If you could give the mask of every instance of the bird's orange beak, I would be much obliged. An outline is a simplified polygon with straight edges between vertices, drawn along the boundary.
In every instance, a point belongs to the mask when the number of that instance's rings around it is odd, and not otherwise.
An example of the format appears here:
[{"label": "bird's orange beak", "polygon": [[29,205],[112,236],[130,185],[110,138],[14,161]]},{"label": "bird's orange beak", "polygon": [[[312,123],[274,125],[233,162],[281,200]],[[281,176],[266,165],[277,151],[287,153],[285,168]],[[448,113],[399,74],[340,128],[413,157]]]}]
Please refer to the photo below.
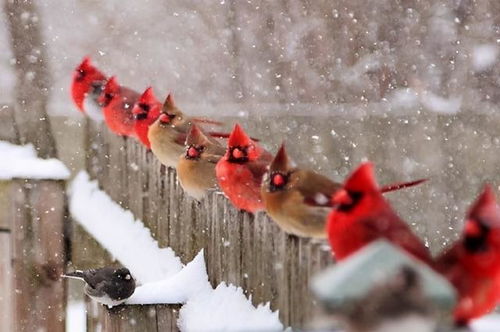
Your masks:
[{"label": "bird's orange beak", "polygon": [[471,219],[468,219],[465,224],[464,231],[464,232],[466,235],[474,237],[474,236],[478,236],[481,234],[481,230],[478,224],[478,223]]},{"label": "bird's orange beak", "polygon": [[344,189],[339,189],[332,197],[332,203],[337,206],[338,205],[348,205],[352,204],[353,201],[351,197],[348,192]]}]

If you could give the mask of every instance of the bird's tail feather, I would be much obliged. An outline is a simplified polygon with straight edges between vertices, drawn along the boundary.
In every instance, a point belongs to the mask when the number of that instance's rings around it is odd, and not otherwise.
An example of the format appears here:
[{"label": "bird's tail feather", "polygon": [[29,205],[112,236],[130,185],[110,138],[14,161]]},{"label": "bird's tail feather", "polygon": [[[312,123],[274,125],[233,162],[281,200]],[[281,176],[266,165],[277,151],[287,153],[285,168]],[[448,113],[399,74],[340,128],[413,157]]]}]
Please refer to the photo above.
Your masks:
[{"label": "bird's tail feather", "polygon": [[415,186],[427,181],[429,179],[419,179],[419,180],[408,182],[400,183],[396,183],[384,186],[379,190],[383,193],[399,190],[401,189],[410,187]]}]

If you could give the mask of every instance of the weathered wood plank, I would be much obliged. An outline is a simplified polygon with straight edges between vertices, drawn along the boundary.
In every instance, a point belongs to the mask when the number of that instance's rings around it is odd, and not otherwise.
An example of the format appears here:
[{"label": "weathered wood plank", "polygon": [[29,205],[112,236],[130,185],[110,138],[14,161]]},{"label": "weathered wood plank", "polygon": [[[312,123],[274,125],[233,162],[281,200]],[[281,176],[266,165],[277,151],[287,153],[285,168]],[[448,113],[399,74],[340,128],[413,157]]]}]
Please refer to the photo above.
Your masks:
[{"label": "weathered wood plank", "polygon": [[34,326],[49,331],[64,331],[66,293],[65,284],[60,277],[64,270],[65,263],[64,227],[65,199],[63,183],[56,181],[28,181],[18,180],[13,183],[11,194],[13,199],[11,209],[13,213],[12,220],[12,251],[14,303],[15,331],[30,331]]},{"label": "weathered wood plank", "polygon": [[13,321],[14,316],[12,303],[13,282],[12,284],[13,275],[11,259],[11,236],[10,232],[4,230],[0,230],[0,321],[1,323],[0,330],[5,331],[13,331],[14,322]]},{"label": "weathered wood plank", "polygon": [[19,135],[17,131],[16,124],[14,120],[14,106],[5,104],[0,104],[0,140],[9,142],[14,143],[19,143]]}]

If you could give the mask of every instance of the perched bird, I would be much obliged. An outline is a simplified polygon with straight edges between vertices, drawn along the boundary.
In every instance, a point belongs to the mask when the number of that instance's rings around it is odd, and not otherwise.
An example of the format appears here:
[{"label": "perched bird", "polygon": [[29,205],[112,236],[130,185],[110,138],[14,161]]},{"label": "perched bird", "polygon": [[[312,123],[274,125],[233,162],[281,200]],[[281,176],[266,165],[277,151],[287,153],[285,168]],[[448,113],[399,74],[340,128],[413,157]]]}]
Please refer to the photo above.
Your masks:
[{"label": "perched bird", "polygon": [[309,170],[297,168],[287,155],[284,144],[282,145],[270,165],[263,179],[261,189],[261,195],[266,211],[270,216],[284,231],[298,236],[318,238],[326,238],[325,224],[327,215],[331,209],[330,198],[332,194],[341,189],[342,185],[334,182],[324,176]]},{"label": "perched bird", "polygon": [[261,197],[261,183],[267,167],[272,159],[272,155],[257,144],[257,142],[249,137],[238,124],[236,124],[228,139],[228,144],[225,155],[219,161],[216,166],[216,174],[219,186],[235,207],[253,213],[264,209],[264,204]]},{"label": "perched bird", "polygon": [[141,143],[142,143],[148,148],[150,148],[150,142],[148,138],[148,131],[151,124],[160,116],[160,112],[162,105],[156,98],[154,95],[152,87],[148,87],[143,93],[135,104],[132,110],[135,119],[134,124],[134,128],[135,134]]},{"label": "perched bird", "polygon": [[225,148],[215,139],[207,135],[196,125],[192,124],[191,128],[188,134],[185,145],[185,152],[179,158],[177,169],[177,173],[181,185],[187,194],[196,199],[199,200],[206,194],[208,190],[217,188],[217,181],[215,171],[215,166],[225,152]]},{"label": "perched bird", "polygon": [[[342,184],[337,183],[322,175],[310,170],[298,168],[289,157],[283,143],[279,150],[271,163],[262,183],[261,194],[267,212],[271,217],[285,232],[304,237],[321,238],[327,238],[326,225],[326,218],[332,207],[331,197],[338,191],[342,189]],[[397,184],[381,188],[382,192],[392,191],[419,184],[425,180],[419,180],[413,182]]]},{"label": "perched bird", "polygon": [[134,125],[134,117],[132,113],[132,108],[139,98],[140,94],[133,90],[119,85],[115,77],[113,75],[107,82],[102,93],[98,99],[100,104],[103,108],[103,111],[105,122],[109,129],[115,134],[125,136],[135,136]]},{"label": "perched bird", "polygon": [[91,63],[90,57],[85,57],[81,63],[77,67],[74,72],[72,81],[71,90],[72,99],[80,111],[83,112],[95,121],[101,122],[104,119],[101,107],[98,102],[98,98],[103,90],[107,80],[106,76],[94,66]]},{"label": "perched bird", "polygon": [[135,291],[135,281],[127,268],[104,267],[99,269],[94,269],[83,271],[78,270],[64,275],[62,277],[80,279],[85,281],[85,293],[94,300],[110,307],[117,306],[125,302]]},{"label": "perched bird", "polygon": [[454,318],[457,325],[464,326],[468,324],[470,320],[484,315],[493,310],[500,301],[500,209],[496,202],[495,195],[490,187],[486,186],[482,193],[469,211],[462,236],[453,245],[438,256],[435,261],[435,268],[445,276],[454,285],[458,292],[459,298],[454,311]]},{"label": "perched bird", "polygon": [[[149,126],[148,137],[151,144],[151,150],[161,163],[169,167],[175,168],[180,156],[184,151],[184,145],[187,135],[189,129],[193,123],[204,123],[217,125],[221,125],[220,122],[204,119],[190,117],[185,115],[175,104],[172,94],[169,94],[164,102],[161,113],[157,120]],[[223,137],[225,134],[213,133],[209,133],[210,136]]]},{"label": "perched bird", "polygon": [[431,257],[429,251],[418,237],[413,233],[408,225],[398,217],[387,201],[383,198],[382,193],[375,181],[372,164],[367,162],[360,165],[345,182],[343,188],[337,191],[332,198],[332,202],[335,206],[328,216],[327,227],[329,241],[336,260],[342,260],[367,244],[377,239],[384,238],[425,262],[431,264]]}]

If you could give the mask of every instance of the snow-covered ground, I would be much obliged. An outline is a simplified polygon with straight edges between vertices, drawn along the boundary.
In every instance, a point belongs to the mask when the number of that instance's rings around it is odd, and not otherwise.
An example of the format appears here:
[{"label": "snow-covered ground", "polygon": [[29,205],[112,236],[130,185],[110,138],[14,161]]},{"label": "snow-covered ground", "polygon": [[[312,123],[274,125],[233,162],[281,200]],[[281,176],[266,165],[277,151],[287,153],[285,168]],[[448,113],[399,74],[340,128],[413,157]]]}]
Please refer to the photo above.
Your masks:
[{"label": "snow-covered ground", "polygon": [[70,175],[70,171],[68,169],[62,162],[57,159],[44,159],[38,158],[35,150],[32,144],[23,145],[23,146],[13,144],[4,141],[0,141],[0,180],[7,180],[15,178],[36,179],[68,179]]},{"label": "snow-covered ground", "polygon": [[[70,198],[70,211],[74,219],[121,263],[129,269],[141,285],[136,290],[132,297],[128,300],[128,304],[184,303],[179,315],[179,326],[182,331],[199,331],[202,326],[203,330],[216,331],[234,331],[251,330],[282,331],[283,326],[278,317],[278,312],[272,312],[268,304],[254,307],[250,299],[246,298],[241,288],[221,283],[213,290],[208,280],[203,252],[202,250],[187,266],[182,264],[171,248],[159,248],[149,231],[140,220],[135,220],[131,212],[123,209],[105,193],[97,188],[97,182],[89,180],[88,174],[81,171],[71,183]],[[71,321],[76,321],[79,314],[76,309],[72,314],[78,316]]]}]

